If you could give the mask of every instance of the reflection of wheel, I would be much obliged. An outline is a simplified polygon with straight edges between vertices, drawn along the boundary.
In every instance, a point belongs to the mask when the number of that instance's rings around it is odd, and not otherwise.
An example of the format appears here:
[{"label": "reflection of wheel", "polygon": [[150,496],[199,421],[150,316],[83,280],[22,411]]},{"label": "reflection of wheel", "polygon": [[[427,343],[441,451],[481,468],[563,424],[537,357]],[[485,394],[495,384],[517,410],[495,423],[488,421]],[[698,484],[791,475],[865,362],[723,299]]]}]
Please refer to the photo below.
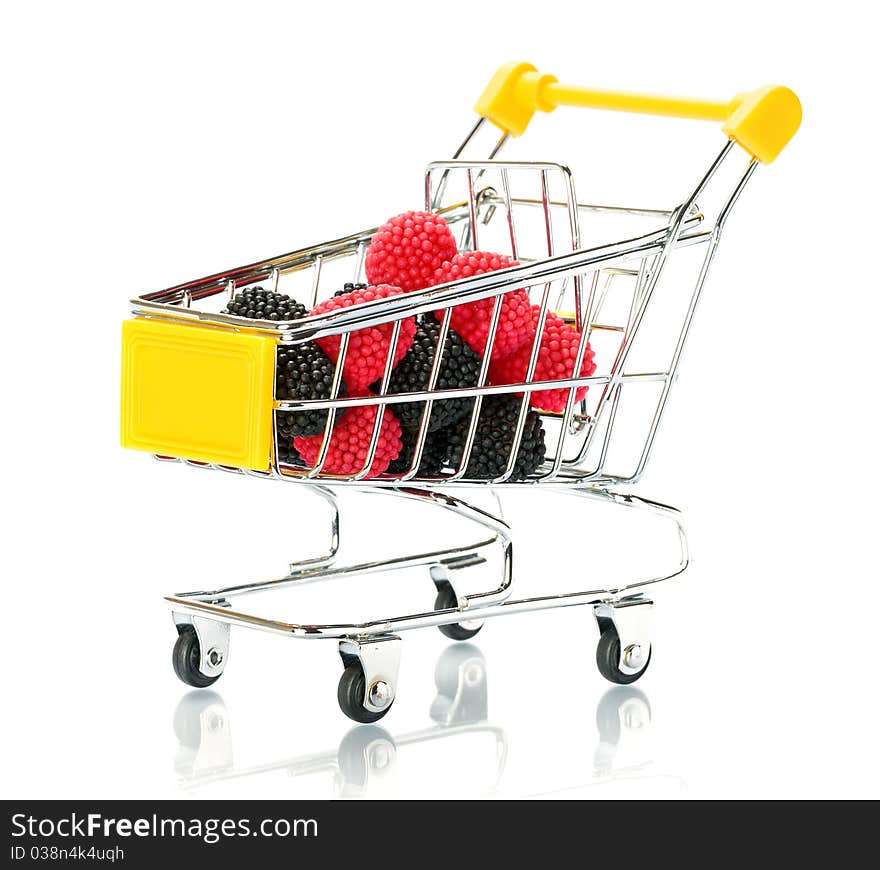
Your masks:
[{"label": "reflection of wheel", "polygon": [[[467,620],[463,622],[437,626],[441,633],[452,640],[467,640],[475,636],[482,627],[482,622],[475,620]],[[459,605],[453,587],[448,583],[442,583],[438,588],[438,592],[435,601],[435,610],[442,610],[455,608]]]},{"label": "reflection of wheel", "polygon": [[221,675],[209,676],[199,670],[201,653],[198,638],[193,626],[188,624],[178,626],[179,635],[174,645],[172,656],[172,664],[175,672],[179,679],[186,684],[196,688],[205,688],[213,684]]},{"label": "reflection of wheel", "polygon": [[624,685],[632,683],[639,679],[647,669],[651,658],[651,648],[648,649],[647,656],[642,655],[641,658],[637,658],[639,651],[634,651],[633,662],[638,662],[639,669],[631,673],[621,670],[621,643],[617,631],[611,621],[603,619],[600,623],[601,633],[597,647],[596,654],[597,666],[602,676],[611,682]]},{"label": "reflection of wheel", "polygon": [[385,771],[393,762],[396,752],[396,748],[391,735],[381,727],[372,725],[354,728],[348,732],[340,743],[337,754],[337,761],[341,775],[347,785],[363,789],[367,786],[369,773]]},{"label": "reflection of wheel", "polygon": [[477,646],[469,643],[461,643],[448,646],[437,660],[434,673],[435,685],[438,692],[451,696],[455,696],[463,682],[465,687],[469,689],[485,681],[485,662],[483,654]]},{"label": "reflection of wheel", "polygon": [[[345,667],[339,682],[337,695],[339,706],[346,715],[353,720],[360,723],[371,723],[379,720],[387,713],[393,703],[393,697],[388,702],[384,709],[377,711],[368,710],[364,705],[367,689],[366,680],[360,662],[352,662]],[[378,683],[375,692],[378,686],[383,686],[388,689],[387,685]]]},{"label": "reflection of wheel", "polygon": [[[223,699],[214,691],[188,692],[178,704],[174,714],[173,723],[174,732],[181,746],[191,749],[198,749],[202,739],[202,723],[201,718],[204,711],[217,704],[218,712],[224,710]],[[222,726],[222,719],[215,723],[214,719],[219,717],[214,715],[208,723],[212,730],[219,730]]]},{"label": "reflection of wheel", "polygon": [[616,746],[620,739],[622,727],[629,731],[643,729],[651,724],[651,708],[648,699],[642,691],[636,687],[616,686],[608,689],[599,701],[596,710],[596,723],[601,741]]},{"label": "reflection of wheel", "polygon": [[431,718],[444,725],[463,724],[485,720],[487,716],[487,684],[485,660],[479,648],[469,642],[449,645],[438,660],[435,670],[435,682],[438,693],[430,709]]}]

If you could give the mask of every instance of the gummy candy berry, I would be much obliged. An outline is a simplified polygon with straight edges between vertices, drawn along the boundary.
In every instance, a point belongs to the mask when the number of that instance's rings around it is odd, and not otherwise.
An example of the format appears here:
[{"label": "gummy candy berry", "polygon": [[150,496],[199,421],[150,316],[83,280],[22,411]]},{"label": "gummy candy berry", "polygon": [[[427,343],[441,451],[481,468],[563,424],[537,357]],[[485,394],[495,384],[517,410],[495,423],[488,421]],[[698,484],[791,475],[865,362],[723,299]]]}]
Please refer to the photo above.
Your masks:
[{"label": "gummy candy berry", "polygon": [[283,321],[297,319],[305,315],[307,309],[302,304],[293,300],[286,294],[281,294],[274,291],[266,290],[260,286],[254,286],[238,292],[228,304],[221,313],[256,319]]},{"label": "gummy candy berry", "polygon": [[[507,395],[489,395],[483,400],[470,456],[464,477],[484,480],[499,477],[505,472],[512,448],[521,406],[521,399]],[[521,441],[509,480],[523,480],[541,465],[545,457],[544,433],[539,416],[533,411],[527,411]],[[447,431],[448,440],[447,463],[455,469],[461,462],[470,421],[469,415]]]},{"label": "gummy candy berry", "polygon": [[[364,390],[384,373],[387,355],[390,348],[394,323],[386,322],[351,332],[342,375],[351,391]],[[403,292],[399,287],[383,284],[363,287],[326,300],[315,307],[309,314],[322,314],[370,301],[388,298]],[[415,317],[409,317],[402,320],[393,359],[394,365],[405,355],[412,343],[416,328]],[[334,363],[338,359],[341,340],[340,335],[336,334],[316,339],[317,343]]]},{"label": "gummy candy berry", "polygon": [[[276,365],[276,399],[287,400],[327,399],[331,396],[335,365],[314,341],[308,341],[301,344],[279,346]],[[314,435],[323,433],[328,413],[326,409],[304,409],[296,411],[277,411],[279,434],[289,444],[292,437],[300,435]],[[339,390],[339,398],[347,397],[346,385],[342,380]],[[337,421],[346,410],[339,408],[336,415]]]},{"label": "gummy candy berry", "polygon": [[[492,358],[499,358],[510,354],[528,341],[534,335],[528,293],[523,289],[515,289],[504,293],[492,348]],[[485,355],[489,328],[495,302],[495,296],[456,306],[452,310],[451,325],[478,354]],[[435,283],[445,283],[517,265],[518,263],[503,255],[485,252],[460,253],[441,266],[435,274]],[[435,316],[442,321],[446,314],[446,309],[435,310]]]},{"label": "gummy candy berry", "polygon": [[[433,317],[427,316],[418,324],[413,344],[391,374],[387,394],[422,391],[428,388],[441,326]],[[477,386],[481,364],[480,356],[453,330],[449,329],[446,336],[443,353],[434,389],[442,390]],[[434,401],[427,430],[432,432],[455,423],[471,410],[474,402],[473,398],[453,398]],[[408,402],[393,405],[395,412],[405,429],[419,427],[425,402]],[[380,384],[374,384],[372,388],[377,393]]]},{"label": "gummy candy berry", "polygon": [[[574,378],[574,369],[581,332],[548,310],[541,337],[539,351],[533,378],[534,382]],[[528,342],[512,354],[499,360],[493,359],[490,364],[489,375],[490,382],[495,385],[524,383],[532,350],[532,342]],[[530,407],[553,412],[564,411],[569,393],[567,388],[531,391]],[[587,342],[578,376],[590,377],[595,371],[594,352]],[[532,306],[532,322],[536,330],[540,311],[539,306]],[[581,386],[576,391],[576,400],[580,401],[587,395],[588,386]]]},{"label": "gummy candy berry", "polygon": [[[351,476],[360,472],[366,463],[378,406],[357,406],[349,408],[344,417],[332,430],[322,473]],[[402,447],[400,422],[387,407],[383,414],[375,454],[366,478],[375,477],[385,472],[391,462],[399,456]],[[317,460],[323,439],[323,434],[308,437],[296,437],[292,445],[308,466],[313,466]]]},{"label": "gummy candy berry", "polygon": [[431,286],[436,271],[443,263],[457,255],[457,246],[451,231],[442,217],[428,212],[410,211],[393,217],[379,228],[373,237],[365,255],[365,269],[368,280],[372,283],[387,283],[400,287],[406,292]]}]

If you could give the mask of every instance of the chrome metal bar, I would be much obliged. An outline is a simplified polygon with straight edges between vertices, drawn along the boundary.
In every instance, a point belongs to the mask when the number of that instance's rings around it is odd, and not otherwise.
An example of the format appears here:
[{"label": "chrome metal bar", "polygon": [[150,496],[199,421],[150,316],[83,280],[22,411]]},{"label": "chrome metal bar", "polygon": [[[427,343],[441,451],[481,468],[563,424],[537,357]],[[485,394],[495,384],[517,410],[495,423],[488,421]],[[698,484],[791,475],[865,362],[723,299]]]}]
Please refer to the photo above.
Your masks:
[{"label": "chrome metal bar", "polygon": [[[633,473],[629,475],[615,475],[614,479],[621,483],[633,483],[640,479],[651,453],[658,428],[667,404],[669,393],[674,382],[680,359],[710,265],[714,257],[720,234],[729,213],[756,168],[757,162],[752,160],[723,205],[715,222],[677,341],[663,386],[639,457]],[[631,343],[639,322],[644,314],[659,277],[665,252],[661,252],[657,260],[649,265],[647,258],[644,262],[645,270],[640,272],[633,303],[637,314],[630,316],[627,335],[622,342],[621,350]],[[682,211],[693,208],[693,202],[701,193],[708,181],[729,153],[733,145],[729,142],[691,197],[691,204],[682,206]],[[595,480],[604,475],[604,469],[598,466],[588,479]],[[583,460],[590,446],[588,438],[582,448],[578,459]],[[608,390],[613,380],[603,389]]]},{"label": "chrome metal bar", "polygon": [[513,207],[511,199],[509,179],[509,174],[507,168],[501,168],[500,173],[502,182],[503,202],[506,212],[511,244],[512,257],[513,261],[518,259],[518,248],[515,225],[513,217]]},{"label": "chrome metal bar", "polygon": [[[312,479],[321,473],[327,457],[332,437],[332,432],[336,417],[336,408],[331,406],[328,411],[321,443],[315,463],[311,470],[306,473],[305,478]],[[338,398],[342,382],[342,374],[349,345],[350,334],[346,333],[341,336],[339,349],[330,394],[334,399]]]},{"label": "chrome metal bar", "polygon": [[[670,218],[674,210],[636,208],[584,203],[575,201],[571,205],[576,211],[588,211],[640,217]],[[518,205],[529,206],[538,208],[542,207],[542,200],[535,198],[527,198],[516,197],[513,202]],[[489,193],[485,195],[486,201],[491,204],[502,204],[502,200],[497,194]],[[568,208],[570,204],[566,201],[550,199],[550,206],[562,208]]]},{"label": "chrome metal bar", "polygon": [[366,249],[366,243],[362,240],[357,246],[356,263],[352,279],[352,283],[358,283],[363,272]]},{"label": "chrome metal bar", "polygon": [[493,148],[489,155],[489,160],[492,161],[497,155],[510,138],[510,133],[504,133],[499,139]]},{"label": "chrome metal bar", "polygon": [[[428,179],[426,191],[426,210],[433,211],[437,209],[441,203],[445,192],[448,180],[449,170],[445,170],[442,174],[438,184],[436,193],[432,194],[430,183],[431,172],[426,172],[426,179]],[[474,137],[485,123],[487,118],[480,116],[465,138],[453,154],[453,159],[457,160]]]},{"label": "chrome metal bar", "polygon": [[[570,173],[566,177],[567,183],[566,190],[567,212],[568,210],[570,233],[572,242],[571,249],[575,251],[581,248],[581,242],[576,195],[573,178]],[[583,308],[582,283],[583,276],[576,273],[573,277],[575,304],[575,318],[576,326],[579,330],[583,328],[583,323],[588,314]],[[562,295],[564,296],[566,281],[562,283]]]},{"label": "chrome metal bar", "polygon": [[613,395],[610,408],[604,437],[602,443],[600,454],[596,464],[596,474],[601,474],[604,470],[612,434],[616,419],[622,391],[624,384],[620,383],[617,387]]},{"label": "chrome metal bar", "polygon": [[467,184],[469,215],[469,228],[468,247],[472,250],[479,250],[477,223],[477,212],[476,197],[474,189],[474,180],[472,170],[468,168],[467,173]]},{"label": "chrome metal bar", "polygon": [[[668,230],[660,230],[629,240],[578,251],[441,285],[429,289],[352,306],[321,315],[310,315],[296,320],[281,322],[256,320],[196,310],[188,311],[178,305],[153,301],[148,296],[131,300],[133,312],[176,319],[204,321],[213,324],[275,335],[284,342],[295,343],[381,323],[395,317],[424,313],[447,305],[487,298],[509,288],[525,287],[615,264],[623,263],[662,251]],[[699,244],[708,241],[711,232],[695,232],[679,236],[677,245]],[[310,267],[315,254],[303,262]],[[685,226],[697,227],[695,219]]]},{"label": "chrome metal bar", "polygon": [[[516,425],[504,471],[494,479],[494,483],[503,483],[512,476],[521,445],[530,402],[530,392],[524,392],[521,401]],[[548,307],[551,282],[547,282],[544,286],[535,335],[524,380],[525,384],[532,384],[541,345]],[[551,212],[549,204],[549,190],[547,170],[541,171],[541,190],[548,257],[554,255],[554,241]],[[486,347],[493,347],[489,342]]]},{"label": "chrome metal bar", "polygon": [[[455,473],[448,480],[455,481],[463,477],[469,464],[473,445],[482,407],[483,393],[479,392],[475,394],[474,406],[471,413],[468,430],[463,447],[460,461]],[[487,384],[488,371],[502,304],[504,300],[504,294],[498,294],[494,300],[485,346],[490,351],[483,355],[478,382],[478,387],[483,387]],[[447,318],[451,318],[451,310],[448,310]]]},{"label": "chrome metal bar", "polygon": [[314,261],[314,274],[311,292],[311,303],[310,308],[314,308],[317,303],[320,279],[323,261],[323,257],[319,254]]},{"label": "chrome metal bar", "polygon": [[295,561],[290,563],[291,570],[309,567],[328,566],[332,564],[338,554],[340,545],[340,514],[338,502],[335,494],[332,489],[319,485],[313,486],[313,491],[327,502],[330,506],[332,511],[331,530],[331,538],[329,551],[326,555],[308,560]]},{"label": "chrome metal bar", "polygon": [[[172,299],[182,299],[186,288],[192,291],[194,298],[201,298],[224,289],[227,280],[231,278],[242,284],[252,283],[269,277],[276,268],[282,273],[310,267],[316,255],[321,254],[325,260],[347,255],[355,251],[360,242],[368,242],[377,229],[375,227],[351,235],[211,275],[155,292],[145,294],[132,301],[133,305],[154,302],[167,302]],[[665,210],[615,206],[586,203],[576,203],[578,210],[616,213],[647,217],[668,217],[671,213]],[[448,162],[429,165],[426,175],[439,167],[469,165],[475,167],[505,166],[513,168],[544,167],[562,170],[570,177],[568,170],[560,164],[540,163],[508,162],[501,164],[490,161],[465,162]],[[466,204],[461,203],[438,209],[448,222],[459,222],[467,217]],[[540,200],[516,199],[514,203],[541,207]],[[563,202],[553,201],[552,205],[565,206]]]},{"label": "chrome metal bar", "polygon": [[[354,480],[363,480],[370,474],[375,458],[380,431],[383,424],[386,406],[385,402],[380,402],[376,411],[366,458],[362,469],[354,476]],[[402,324],[402,320],[396,320],[393,325],[389,348],[388,349],[379,393],[381,398],[386,395],[389,381],[395,358]]]},{"label": "chrome metal bar", "polygon": [[[592,308],[599,277],[599,271],[593,271],[586,300],[583,297],[583,275],[576,275],[574,279],[576,319],[575,325],[582,333],[587,332],[586,342],[589,343],[593,328],[593,321]],[[579,417],[588,418],[588,409],[586,397],[578,403]],[[567,402],[563,425],[563,431],[569,431],[572,424],[573,414],[568,414],[568,402]],[[564,445],[560,442],[558,456],[562,456]],[[579,365],[572,373],[577,374],[579,370]],[[587,329],[583,328],[585,323],[589,325]]]},{"label": "chrome metal bar", "polygon": [[423,407],[416,442],[414,446],[413,457],[410,469],[401,478],[402,482],[408,481],[416,476],[420,465],[427,437],[433,406],[433,398],[445,350],[445,346],[450,326],[452,308],[448,309],[440,324],[437,343],[427,386],[425,391],[428,396]]},{"label": "chrome metal bar", "polygon": [[453,156],[454,159],[458,159],[467,146],[484,124],[487,118],[480,116],[466,137],[456,150]]},{"label": "chrome metal bar", "polygon": [[470,545],[343,566],[318,565],[299,567],[282,577],[268,580],[251,582],[209,591],[179,593],[172,597],[177,599],[202,600],[237,597],[254,593],[270,591],[292,585],[298,586],[343,577],[398,570],[435,564],[459,555],[466,556],[495,545],[497,540],[493,538]]},{"label": "chrome metal bar", "polygon": [[458,612],[465,611],[475,600],[482,606],[505,600],[509,595],[513,577],[513,543],[510,528],[501,515],[495,515],[450,494],[422,488],[401,487],[398,491],[401,495],[434,504],[468,519],[494,532],[496,542],[500,545],[502,566],[501,580],[497,588],[458,598]]},{"label": "chrome metal bar", "polygon": [[[648,267],[649,258],[645,258],[640,263],[639,270],[619,270],[615,269],[603,270],[606,276],[603,288],[595,304],[595,309],[590,311],[590,321],[594,317],[598,317],[611,288],[612,284],[612,279],[618,275],[627,276],[636,276],[636,283],[630,303],[630,310],[626,322],[626,326],[614,327],[614,331],[621,332],[621,341],[618,347],[617,354],[619,355],[628,331],[632,325],[633,315],[641,289],[650,271]],[[563,466],[568,468],[580,466],[585,460],[592,445],[592,429],[588,433],[576,455],[571,459],[563,460]],[[591,478],[601,477],[601,469],[596,467],[591,474]],[[594,329],[599,328],[591,322],[587,337],[589,342]],[[596,286],[594,281],[589,305],[591,308],[593,293]],[[593,427],[598,423],[595,417],[589,425]],[[625,373],[622,377],[622,382],[626,381],[628,377]],[[607,456],[607,451],[603,450],[602,456]],[[599,409],[597,406],[597,418]]]},{"label": "chrome metal bar", "polygon": [[[438,401],[457,398],[471,398],[495,394],[504,394],[525,391],[564,389],[565,388],[607,384],[611,379],[610,375],[593,375],[575,378],[557,379],[537,382],[501,385],[487,385],[472,387],[426,390],[389,394],[385,396],[365,396],[295,401],[291,400],[277,400],[273,403],[275,408],[281,410],[292,410],[355,407],[382,404],[395,404],[433,400]],[[627,373],[620,379],[626,382],[656,382],[665,380],[668,375],[666,371]]]},{"label": "chrome metal bar", "polygon": [[665,380],[661,394],[644,447],[631,480],[635,482],[641,477],[647,464],[661,419],[666,408],[671,387],[674,381],[694,316],[701,297],[706,278],[715,255],[727,217],[759,164],[753,158],[739,182],[719,213],[713,233],[702,262],[697,280],[673,354],[669,367],[669,375]]},{"label": "chrome metal bar", "polygon": [[[304,340],[379,324],[393,318],[424,313],[440,308],[493,297],[506,290],[531,287],[548,281],[591,271],[612,263],[630,261],[663,251],[667,230],[624,243],[616,243],[591,250],[578,251],[438,285],[431,288],[352,306],[317,316],[311,316],[277,326],[282,335],[290,340]],[[705,232],[679,239],[683,244],[708,242],[711,232]],[[285,335],[287,325],[291,328],[289,335]]]},{"label": "chrome metal bar", "polygon": [[[237,285],[245,285],[269,278],[276,268],[283,274],[311,268],[316,256],[321,255],[326,261],[351,255],[360,243],[368,244],[378,228],[374,227],[341,238],[321,243],[242,266],[219,272],[161,290],[141,295],[132,301],[133,305],[183,298],[185,292],[188,288],[196,299],[207,297],[223,291],[227,288],[227,281],[234,280]],[[462,202],[438,210],[448,223],[457,223],[467,218],[467,205]]]},{"label": "chrome metal bar", "polygon": [[[616,357],[611,367],[611,377],[604,386],[598,402],[595,418],[599,419],[607,406],[610,397],[621,380],[627,360],[634,344],[634,339],[645,316],[671,251],[675,246],[685,226],[686,215],[690,214],[695,202],[730,153],[734,146],[734,140],[729,140],[685,202],[677,208],[668,228],[665,240],[658,253],[657,260],[647,279],[646,287],[621,343]],[[588,433],[582,448],[584,456],[589,452],[597,427],[593,426]],[[597,468],[595,474],[602,473]]]},{"label": "chrome metal bar", "polygon": [[[516,613],[600,603],[621,598],[654,584],[679,576],[688,566],[687,542],[679,512],[669,506],[631,495],[590,488],[564,490],[578,496],[597,499],[630,508],[641,509],[672,520],[676,525],[681,552],[678,565],[672,572],[623,584],[567,593],[518,599],[509,599],[509,576],[502,590],[480,596],[469,596],[466,602],[458,607],[356,623],[342,623],[322,625],[284,622],[251,615],[198,599],[205,596],[172,596],[165,599],[176,613],[208,617],[222,623],[237,624],[295,637],[312,638],[361,637],[459,622],[463,612],[471,612],[481,620]],[[240,590],[217,590],[227,599],[232,595],[258,590],[257,583]],[[383,570],[395,565],[396,560],[387,560],[383,569],[380,562],[357,567],[367,570]],[[345,569],[329,569],[322,576],[344,573]],[[419,497],[425,496],[437,500],[438,493],[422,492]],[[506,524],[498,527],[500,534],[506,534]],[[258,588],[267,588],[270,584],[260,584]],[[290,582],[289,578],[283,578],[280,582]]]},{"label": "chrome metal bar", "polygon": [[[531,392],[523,392],[516,426],[504,472],[493,480],[493,483],[502,483],[510,479],[513,472],[521,445],[525,424],[529,410]],[[529,360],[524,378],[525,384],[532,384],[539,354],[544,326],[548,307],[551,283],[545,285],[540,306],[535,337],[533,340]]]},{"label": "chrome metal bar", "polygon": [[[562,464],[563,459],[564,441],[565,436],[569,429],[577,397],[577,387],[571,387],[568,392],[564,413],[560,427],[560,434],[551,469],[541,479],[550,480],[556,476]],[[578,378],[586,351],[588,335],[588,330],[582,330],[580,335],[572,374],[574,379]],[[595,430],[595,424],[587,434],[587,441]]]},{"label": "chrome metal bar", "polygon": [[545,169],[540,172],[541,184],[541,191],[542,207],[547,245],[547,256],[551,257],[555,254],[552,222],[552,211],[549,204],[549,187],[547,170]]},{"label": "chrome metal bar", "polygon": [[479,550],[499,545],[501,550],[501,579],[497,587],[460,598],[457,613],[467,609],[473,601],[489,604],[504,600],[508,596],[512,578],[513,561],[512,540],[509,527],[503,519],[448,493],[435,492],[420,488],[403,487],[392,491],[396,494],[447,509],[492,532],[492,537],[469,545],[340,567],[311,565],[293,570],[287,576],[271,580],[255,582],[209,591],[182,593],[172,596],[174,601],[191,602],[198,601],[202,603],[278,588],[288,585],[319,581],[336,577],[400,569],[429,564],[460,563],[463,557],[477,556]]}]

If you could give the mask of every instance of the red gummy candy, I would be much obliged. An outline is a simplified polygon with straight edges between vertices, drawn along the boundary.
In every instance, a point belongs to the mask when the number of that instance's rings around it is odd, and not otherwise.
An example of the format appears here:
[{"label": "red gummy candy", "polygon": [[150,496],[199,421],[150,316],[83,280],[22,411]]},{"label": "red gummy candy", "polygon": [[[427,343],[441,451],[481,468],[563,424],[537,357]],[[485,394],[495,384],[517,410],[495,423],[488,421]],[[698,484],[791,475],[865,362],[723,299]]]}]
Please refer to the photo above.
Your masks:
[{"label": "red gummy candy", "polygon": [[373,237],[365,255],[365,269],[369,283],[387,283],[400,287],[406,292],[430,286],[436,271],[444,262],[453,258],[457,252],[457,246],[451,231],[442,217],[428,212],[410,211],[393,217],[379,228]]},{"label": "red gummy candy", "polygon": [[[393,323],[388,322],[351,332],[343,370],[343,377],[350,393],[363,390],[383,375],[393,330]],[[401,288],[385,284],[381,284],[358,289],[326,300],[315,307],[309,314],[321,314],[373,300],[386,298],[402,293]],[[408,317],[402,321],[394,356],[394,365],[406,354],[413,341],[416,329],[415,317]],[[316,339],[317,344],[334,363],[338,358],[341,339],[338,334]]]},{"label": "red gummy candy", "polygon": [[[535,335],[527,290],[516,289],[504,293],[492,350],[493,358],[507,357]],[[496,297],[492,297],[456,306],[452,309],[451,326],[478,353],[485,355],[487,337]],[[450,282],[517,265],[517,261],[496,253],[478,252],[459,253],[435,272],[435,284]],[[442,309],[435,312],[435,316],[442,322],[448,309]]]},{"label": "red gummy candy", "polygon": [[[358,473],[362,470],[367,458],[378,406],[359,406],[350,408],[334,427],[323,467],[322,473],[350,476]],[[391,462],[398,457],[402,446],[400,423],[390,409],[386,408],[381,422],[375,455],[366,478],[373,478],[385,472]],[[293,439],[294,446],[306,464],[312,465],[316,462],[324,436],[320,434],[313,436],[300,436]]]},{"label": "red gummy candy", "polygon": [[[533,380],[534,382],[572,378],[581,336],[581,332],[548,310],[543,330]],[[529,342],[505,358],[491,361],[489,372],[490,383],[497,385],[519,383],[525,380],[533,342]],[[560,412],[564,410],[569,394],[568,388],[532,391],[530,401],[531,407],[552,412]],[[591,376],[596,370],[593,351],[588,342],[585,348],[579,376]],[[532,323],[536,332],[540,306],[532,306]],[[582,386],[576,390],[576,400],[580,402],[586,395],[588,387]]]}]

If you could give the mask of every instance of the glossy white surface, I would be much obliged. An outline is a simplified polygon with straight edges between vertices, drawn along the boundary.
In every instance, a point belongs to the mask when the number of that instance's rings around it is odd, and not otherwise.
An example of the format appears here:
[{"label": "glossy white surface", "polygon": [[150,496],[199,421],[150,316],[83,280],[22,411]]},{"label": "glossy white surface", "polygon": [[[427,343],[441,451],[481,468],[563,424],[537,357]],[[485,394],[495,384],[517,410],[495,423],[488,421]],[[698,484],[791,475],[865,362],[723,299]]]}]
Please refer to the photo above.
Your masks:
[{"label": "glossy white surface", "polygon": [[[837,3],[832,14],[796,6],[798,40],[790,37],[791,20],[764,3],[741,3],[720,29],[701,3],[628,4],[626,12],[549,2],[570,15],[566,28],[537,28],[506,4],[446,4],[435,17],[406,4],[407,18],[392,18],[393,3],[357,7],[344,31],[330,8],[155,4],[137,10],[109,3],[21,7],[0,35],[5,111],[3,206],[3,474],[2,791],[3,797],[878,797],[876,482],[876,281],[865,245],[876,224],[876,143],[841,88],[866,89],[874,39],[858,3]],[[722,96],[775,80],[794,86],[805,104],[805,128],[774,166],[759,171],[731,220],[685,354],[682,373],[640,493],[685,508],[695,561],[686,578],[656,593],[654,656],[646,677],[630,689],[610,688],[594,669],[595,625],[585,608],[494,620],[462,652],[434,630],[405,634],[398,695],[390,715],[370,729],[355,728],[335,706],[339,661],[335,647],[234,630],[228,670],[210,693],[191,693],[173,677],[169,660],[174,631],[161,594],[277,574],[324,543],[318,499],[296,488],[160,464],[117,447],[119,323],[133,294],[361,228],[419,203],[423,165],[448,155],[469,126],[469,107],[498,62],[519,55],[573,82]],[[557,111],[509,149],[510,159],[559,159],[572,165],[581,199],[661,207],[682,195],[721,140],[712,125]],[[536,590],[589,584],[595,573],[666,555],[653,530],[614,523],[598,507],[571,514],[572,500],[516,492],[509,500],[522,584]],[[366,578],[264,604],[273,613],[387,610],[392,595],[429,605],[434,593],[426,570],[383,581]],[[355,495],[342,519],[343,543],[386,550],[374,528],[382,523],[400,547],[447,532],[421,513],[383,498]],[[437,690],[460,677],[471,689],[456,702]]]}]

